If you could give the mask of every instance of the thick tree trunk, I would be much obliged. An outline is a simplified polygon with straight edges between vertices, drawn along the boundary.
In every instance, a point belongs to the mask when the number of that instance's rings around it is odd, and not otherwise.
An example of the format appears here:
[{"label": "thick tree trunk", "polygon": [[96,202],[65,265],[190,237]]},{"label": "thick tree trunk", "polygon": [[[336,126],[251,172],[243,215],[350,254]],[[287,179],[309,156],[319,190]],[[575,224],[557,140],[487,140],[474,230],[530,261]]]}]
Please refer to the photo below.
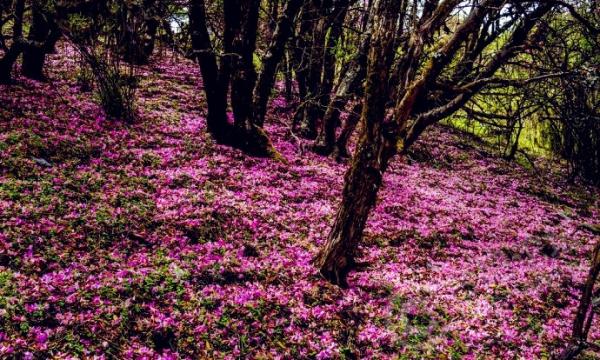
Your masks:
[{"label": "thick tree trunk", "polygon": [[365,90],[365,99],[361,116],[364,126],[352,164],[346,174],[342,200],[326,243],[315,259],[315,263],[319,267],[321,275],[331,282],[343,287],[347,286],[347,274],[355,264],[354,258],[370,211],[375,203],[377,195],[382,183],[382,178],[390,159],[396,152],[395,135],[389,131],[388,126],[384,121],[385,103],[389,94],[387,78],[393,57],[393,47],[397,13],[397,5],[395,0],[382,0],[377,3],[374,39],[369,53],[367,79]]},{"label": "thick tree trunk", "polygon": [[140,56],[137,63],[141,65],[148,64],[153,53],[155,48],[156,38],[157,32],[160,25],[160,22],[154,18],[146,20],[146,25],[145,38],[143,39],[141,52]]},{"label": "thick tree trunk", "polygon": [[[355,264],[355,258],[357,247],[361,240],[363,231],[369,214],[375,203],[377,195],[382,183],[382,177],[387,167],[388,161],[394,153],[394,143],[385,140],[379,125],[369,131],[363,133],[350,168],[345,177],[345,185],[342,196],[342,201],[340,205],[332,228],[325,245],[321,250],[315,261],[323,277],[333,283],[342,287],[347,287],[346,276]],[[373,140],[370,135],[377,136]]]},{"label": "thick tree trunk", "polygon": [[319,18],[313,32],[312,43],[310,49],[307,93],[298,114],[300,134],[306,138],[313,139],[318,136],[317,125],[324,116],[328,107],[335,74],[335,47],[342,33],[342,26],[351,2],[350,0],[338,0],[336,1],[323,1],[320,5],[318,13]]},{"label": "thick tree trunk", "polygon": [[[253,62],[257,34],[260,0],[227,0],[223,1],[224,25],[223,47],[225,54],[221,57],[219,66],[211,41],[206,22],[206,13],[204,0],[192,0],[190,4],[190,26],[194,56],[200,64],[208,105],[208,128],[218,141],[238,148],[251,155],[258,156],[279,157],[266,134],[256,122],[254,101],[255,89],[262,94],[261,101],[265,109],[274,81],[276,69],[283,53],[284,45],[291,31],[293,15],[282,20],[282,24],[274,41],[274,47],[267,57],[261,77],[258,81]],[[227,119],[227,97],[231,83],[231,103],[235,122],[231,125]],[[292,8],[296,13],[302,1],[293,0]]]},{"label": "thick tree trunk", "polygon": [[581,340],[586,340],[591,326],[594,314],[593,303],[593,297],[594,287],[600,274],[600,241],[593,250],[592,262],[578,309],[576,318],[573,327],[573,338]]},{"label": "thick tree trunk", "polygon": [[232,73],[231,74],[231,100],[235,124],[236,128],[244,128],[251,121],[252,111],[252,92],[256,79],[256,74],[253,63],[253,54],[255,49],[257,25],[258,21],[258,13],[260,2],[257,0],[224,0],[225,25],[226,29],[231,29],[233,35],[231,45],[227,51],[230,57]]},{"label": "thick tree trunk", "polygon": [[[464,91],[448,96],[449,100],[443,105],[433,108],[422,105],[428,98],[439,77],[451,63],[469,35],[479,31],[482,22],[490,12],[503,4],[503,0],[485,0],[477,7],[473,7],[469,15],[455,30],[425,65],[421,66],[424,51],[429,39],[444,23],[461,0],[450,0],[439,3],[432,1],[431,18],[424,22],[413,34],[405,61],[409,64],[406,71],[400,71],[399,81],[405,83],[403,96],[398,98],[393,113],[393,123],[384,121],[389,94],[388,79],[394,52],[394,36],[397,32],[398,1],[391,0],[378,0],[375,6],[373,44],[369,53],[363,110],[361,116],[363,128],[354,158],[346,175],[342,201],[338,209],[334,223],[325,245],[314,260],[322,275],[332,283],[342,286],[347,286],[346,276],[354,264],[354,259],[369,212],[374,205],[388,161],[397,151],[398,145],[403,152],[415,141],[425,128],[451,114],[459,108],[484,86],[485,81],[475,80],[463,86]],[[497,69],[511,58],[524,42],[535,23],[552,7],[552,3],[542,3],[528,14],[505,44],[477,74],[477,79],[487,79],[493,76]],[[585,335],[591,323],[591,316],[585,315],[577,320],[575,328],[580,328]],[[599,269],[589,273],[594,277],[598,276]],[[582,303],[581,307],[588,311],[589,306]],[[574,338],[582,338],[576,331]],[[409,119],[413,125],[408,126]]]},{"label": "thick tree trunk", "polygon": [[144,0],[142,4],[128,4],[123,3],[120,12],[120,20],[121,26],[119,30],[119,50],[124,60],[132,64],[139,65],[144,65],[148,63],[154,49],[154,45],[156,34],[160,21],[158,20],[157,5],[155,0]]},{"label": "thick tree trunk", "polygon": [[154,51],[158,29],[159,29],[161,21],[160,19],[164,18],[164,10],[161,3],[154,0],[146,0],[144,3],[144,8],[150,13],[145,15],[145,26],[144,37],[142,42],[141,57],[142,64],[147,64]]},{"label": "thick tree trunk", "polygon": [[46,80],[43,71],[46,55],[46,48],[45,43],[48,38],[50,30],[49,22],[47,20],[45,16],[37,6],[34,6],[32,13],[32,23],[28,37],[28,39],[31,45],[26,47],[23,52],[22,74],[27,77],[36,80]]},{"label": "thick tree trunk", "polygon": [[12,72],[14,64],[21,53],[23,48],[21,44],[16,43],[12,45],[8,52],[4,55],[2,59],[0,59],[0,84],[10,84],[12,81]]},{"label": "thick tree trunk", "polygon": [[347,102],[347,98],[336,94],[336,96],[330,101],[322,121],[321,129],[313,147],[313,150],[317,153],[325,156],[329,155],[333,152],[335,139],[335,133],[340,123],[340,114]]},{"label": "thick tree trunk", "polygon": [[230,135],[230,125],[227,119],[227,86],[225,81],[221,79],[217,58],[212,46],[209,33],[207,28],[205,7],[204,0],[190,0],[189,16],[193,55],[199,63],[203,81],[203,86],[206,96],[208,110],[207,119],[207,124],[208,130],[218,142],[227,142]]},{"label": "thick tree trunk", "polygon": [[[518,122],[517,131],[513,142],[509,152],[508,153],[505,157],[507,161],[512,161],[514,160],[519,147],[519,143],[521,134],[523,129],[523,125],[519,117]],[[508,145],[512,139],[512,138],[513,137],[509,136],[507,144]],[[515,115],[518,116],[520,115]],[[511,133],[512,135],[512,130]]]},{"label": "thick tree trunk", "polygon": [[275,156],[275,152],[266,133],[254,122],[253,111],[253,90],[256,83],[256,74],[253,63],[253,54],[255,49],[258,18],[258,13],[260,4],[260,0],[225,0],[225,24],[227,31],[231,32],[232,40],[229,48],[231,72],[231,102],[234,115],[234,141],[233,145],[240,148],[247,153],[256,156]]},{"label": "thick tree trunk", "polygon": [[58,25],[55,21],[50,21],[49,26],[50,24],[50,32],[45,44],[45,50],[46,54],[53,54],[57,53],[56,46],[57,42],[58,42],[62,35],[62,31]]}]

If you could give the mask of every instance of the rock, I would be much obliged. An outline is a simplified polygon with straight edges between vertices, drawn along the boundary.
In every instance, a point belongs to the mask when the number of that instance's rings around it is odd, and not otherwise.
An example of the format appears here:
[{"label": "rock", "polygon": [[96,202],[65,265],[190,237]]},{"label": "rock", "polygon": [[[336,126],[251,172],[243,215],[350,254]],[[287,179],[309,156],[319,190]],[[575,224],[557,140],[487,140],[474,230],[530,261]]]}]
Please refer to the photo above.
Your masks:
[{"label": "rock", "polygon": [[38,164],[38,165],[46,167],[51,168],[53,165],[46,160],[42,158],[40,158],[32,157],[32,160]]}]

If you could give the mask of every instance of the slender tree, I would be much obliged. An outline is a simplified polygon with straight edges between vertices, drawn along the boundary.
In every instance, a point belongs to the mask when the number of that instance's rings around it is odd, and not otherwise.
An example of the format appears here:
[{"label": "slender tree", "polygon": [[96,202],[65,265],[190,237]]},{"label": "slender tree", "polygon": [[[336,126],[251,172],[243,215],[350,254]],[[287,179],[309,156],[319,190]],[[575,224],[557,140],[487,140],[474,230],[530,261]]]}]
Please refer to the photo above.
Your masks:
[{"label": "slender tree", "polygon": [[390,156],[390,138],[387,130],[381,120],[384,116],[386,102],[389,89],[387,78],[387,72],[393,61],[395,29],[398,9],[396,0],[379,0],[374,8],[372,44],[369,51],[364,100],[361,117],[364,127],[360,137],[355,158],[345,176],[345,183],[340,206],[327,242],[316,259],[322,275],[327,279],[343,287],[347,286],[346,277],[349,270],[355,265],[354,252],[363,230],[369,212],[375,201],[378,187],[381,186],[382,176]]},{"label": "slender tree", "polygon": [[[314,151],[322,155],[329,155],[333,151],[336,144],[336,131],[340,122],[340,115],[348,102],[353,99],[360,97],[362,90],[362,83],[365,79],[368,52],[371,40],[371,34],[367,27],[362,35],[360,46],[353,59],[346,65],[347,67],[333,97],[331,98],[324,114],[318,137],[315,141]],[[337,144],[337,149],[338,155],[345,157],[347,152],[346,149],[346,144],[357,122],[356,111],[351,113]]]},{"label": "slender tree", "polygon": [[[347,275],[354,265],[356,253],[369,214],[374,204],[390,159],[398,152],[405,152],[428,126],[445,118],[459,109],[475,94],[495,79],[495,72],[523,49],[523,45],[536,36],[535,26],[553,6],[554,2],[529,2],[525,8],[521,2],[514,3],[500,0],[488,0],[474,3],[466,17],[462,20],[454,14],[462,1],[448,0],[423,8],[421,21],[412,29],[409,42],[398,79],[401,90],[389,118],[385,116],[385,104],[390,94],[388,84],[392,70],[394,42],[390,34],[397,34],[397,8],[385,1],[381,0],[375,4],[373,43],[370,50],[361,121],[364,125],[350,168],[346,174],[342,198],[333,225],[326,242],[315,259],[322,275],[331,282],[343,286],[347,285]],[[441,85],[446,79],[454,77],[456,69],[454,65],[469,38],[473,36],[485,36],[486,19],[502,17],[500,10],[506,6],[517,24],[504,28],[503,33],[510,33],[502,47],[490,56],[481,56],[487,47],[480,48],[478,56],[486,60],[457,77],[457,83],[448,89],[440,91]],[[442,44],[432,44],[434,33],[447,32]],[[461,22],[452,29],[444,30],[450,20],[457,21]],[[426,56],[425,47],[434,45],[435,50],[431,56]],[[380,14],[396,14],[386,16]]]},{"label": "slender tree", "polygon": [[[594,298],[594,288],[600,274],[600,241],[595,247],[592,254],[591,266],[588,274],[580,300],[575,319],[573,323],[572,336],[572,342],[557,358],[561,360],[570,360],[575,358],[584,350],[589,346],[587,340],[589,332],[591,328],[595,310],[600,306],[600,298]],[[599,235],[598,228],[593,231]]]},{"label": "slender tree", "polygon": [[293,34],[293,30],[295,23],[294,21],[303,3],[303,0],[288,0],[276,24],[272,40],[265,55],[263,56],[261,70],[253,92],[254,111],[253,115],[258,126],[262,126],[264,122],[268,102],[270,94],[275,82],[277,66],[283,58],[286,44]]}]

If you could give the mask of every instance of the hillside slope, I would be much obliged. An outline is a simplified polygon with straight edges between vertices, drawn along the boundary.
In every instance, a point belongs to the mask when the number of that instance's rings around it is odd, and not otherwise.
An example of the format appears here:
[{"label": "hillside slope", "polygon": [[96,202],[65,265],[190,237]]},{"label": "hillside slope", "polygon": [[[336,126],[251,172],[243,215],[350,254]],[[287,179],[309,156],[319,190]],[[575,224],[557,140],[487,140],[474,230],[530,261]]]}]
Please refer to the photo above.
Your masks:
[{"label": "hillside slope", "polygon": [[[322,281],[309,262],[325,239],[339,199],[346,166],[306,151],[289,132],[291,112],[282,98],[274,99],[266,128],[287,163],[246,157],[237,150],[215,145],[205,133],[205,108],[197,66],[176,56],[140,70],[139,119],[133,126],[105,120],[91,93],[82,91],[75,80],[77,68],[72,49],[63,47],[52,59],[51,83],[36,83],[19,77],[17,86],[0,86],[0,357],[19,354],[61,357],[98,355],[121,358],[237,358],[453,358],[542,358],[565,345],[594,238],[579,225],[599,222],[598,192],[565,184],[552,174],[540,178],[518,166],[496,158],[464,136],[444,128],[433,128],[415,148],[408,162],[399,158],[390,166],[377,207],[369,220],[361,259],[370,266],[350,276],[351,289],[342,291]],[[600,326],[595,326],[591,339],[600,345]]]}]

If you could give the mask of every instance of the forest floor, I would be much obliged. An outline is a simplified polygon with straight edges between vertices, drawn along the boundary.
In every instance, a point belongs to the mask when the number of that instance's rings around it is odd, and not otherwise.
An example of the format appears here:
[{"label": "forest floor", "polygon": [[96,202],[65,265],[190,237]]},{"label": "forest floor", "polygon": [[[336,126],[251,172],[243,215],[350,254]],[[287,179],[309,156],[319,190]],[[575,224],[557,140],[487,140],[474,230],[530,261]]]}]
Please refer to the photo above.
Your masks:
[{"label": "forest floor", "polygon": [[[582,186],[566,185],[559,173],[536,174],[516,164],[499,159],[474,140],[446,128],[432,128],[407,159],[398,158],[390,165],[377,205],[368,222],[361,258],[370,267],[351,274],[349,290],[341,290],[321,280],[311,263],[332,222],[347,166],[304,150],[289,133],[291,111],[281,96],[273,100],[266,128],[286,162],[246,157],[236,150],[216,145],[205,132],[205,107],[197,65],[175,56],[141,69],[138,96],[139,119],[132,125],[106,120],[92,94],[78,87],[76,55],[63,48],[60,55],[52,55],[48,84],[17,78],[17,85],[0,88],[0,357],[27,358],[66,357],[145,358],[425,358],[546,358],[566,344],[595,238],[580,225],[599,222],[598,193]],[[589,340],[600,344],[600,325],[597,320]]]}]

